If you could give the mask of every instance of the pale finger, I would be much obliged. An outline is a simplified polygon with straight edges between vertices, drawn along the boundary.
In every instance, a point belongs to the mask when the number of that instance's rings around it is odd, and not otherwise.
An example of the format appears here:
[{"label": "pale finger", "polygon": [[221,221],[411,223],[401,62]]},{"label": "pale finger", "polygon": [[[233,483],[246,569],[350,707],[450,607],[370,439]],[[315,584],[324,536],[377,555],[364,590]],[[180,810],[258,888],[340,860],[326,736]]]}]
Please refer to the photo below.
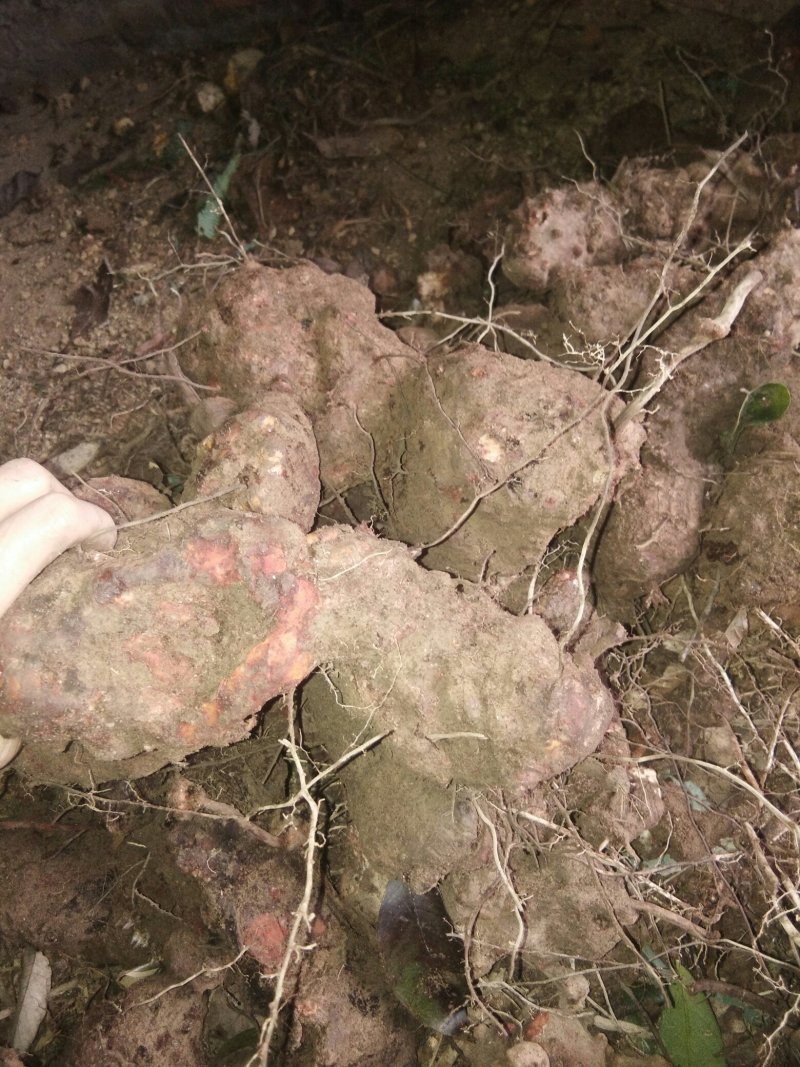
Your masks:
[{"label": "pale finger", "polygon": [[52,492],[67,494],[68,490],[45,468],[31,459],[21,458],[7,462],[0,467],[0,521],[31,502]]},{"label": "pale finger", "polygon": [[49,492],[9,515],[0,522],[0,617],[34,578],[64,551],[76,544],[83,543],[89,547],[106,550],[112,547],[116,539],[116,532],[113,520],[109,514],[97,506],[77,499],[68,493]]}]

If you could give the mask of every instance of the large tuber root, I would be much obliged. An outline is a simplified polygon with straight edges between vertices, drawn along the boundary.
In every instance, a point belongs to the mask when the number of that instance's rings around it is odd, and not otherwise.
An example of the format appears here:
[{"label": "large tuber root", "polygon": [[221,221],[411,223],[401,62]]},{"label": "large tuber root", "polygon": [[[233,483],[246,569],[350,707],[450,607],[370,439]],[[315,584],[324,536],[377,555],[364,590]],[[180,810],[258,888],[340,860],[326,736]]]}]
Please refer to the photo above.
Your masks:
[{"label": "large tuber root", "polygon": [[[246,515],[204,505],[122,534],[117,558],[62,558],[50,567],[13,607],[0,631],[0,659],[3,669],[0,691],[0,732],[63,748],[73,739],[81,742],[102,776],[143,774],[209,744],[222,745],[245,737],[264,702],[304,678],[316,660],[306,633],[318,603],[302,530],[285,520]],[[56,776],[72,780],[85,777],[71,761]]]},{"label": "large tuber root", "polygon": [[[552,632],[537,616],[512,617],[481,593],[460,593],[458,583],[443,574],[422,572],[403,546],[379,540],[364,532],[330,528],[311,541],[322,603],[312,625],[330,666],[304,687],[304,721],[311,736],[337,758],[360,739],[389,729],[392,733],[385,743],[346,769],[348,808],[365,854],[379,871],[409,873],[419,888],[428,888],[463,858],[464,850],[476,840],[476,822],[471,805],[454,802],[453,784],[479,789],[496,786],[518,793],[568,768],[597,747],[612,717],[614,704],[593,668],[561,653]],[[386,813],[402,802],[402,818],[387,820]]]},{"label": "large tuber root", "polygon": [[[465,791],[500,788],[519,796],[595,751],[613,715],[613,704],[586,654],[567,655],[541,618],[511,615],[478,590],[420,566],[407,546],[338,526],[307,536],[320,490],[314,429],[332,484],[341,484],[334,468],[353,476],[366,450],[363,475],[396,496],[395,523],[410,524],[411,488],[429,526],[403,535],[417,541],[442,534],[478,493],[483,501],[472,525],[437,540],[473,567],[495,549],[510,574],[536,562],[555,531],[580,516],[635,461],[639,430],[611,444],[605,422],[617,403],[594,384],[558,368],[528,364],[473,346],[419,368],[420,358],[354,316],[369,298],[306,267],[278,273],[249,266],[219,296],[210,312],[212,340],[230,342],[227,354],[203,343],[194,354],[208,375],[226,369],[232,392],[240,398],[273,382],[283,359],[303,403],[279,390],[261,396],[258,407],[233,418],[202,444],[188,494],[231,493],[121,533],[115,555],[60,559],[23,595],[0,631],[0,733],[26,738],[21,765],[50,780],[82,781],[139,776],[208,745],[224,745],[246,737],[264,704],[302,683],[303,733],[335,759],[374,735],[387,735],[382,744],[341,772],[361,853],[384,879],[405,872],[423,889],[452,871],[477,839],[476,815]],[[410,443],[393,476],[384,461],[391,450],[391,428],[376,412],[399,380],[389,403]],[[338,414],[349,412],[346,437],[329,436]],[[404,819],[385,819],[402,796]],[[333,308],[334,296],[349,299],[352,311]],[[65,750],[74,740],[85,748],[80,759]],[[510,551],[504,545],[513,526],[520,532]],[[532,526],[536,511],[546,512],[542,528]]]},{"label": "large tuber root", "polygon": [[[540,618],[510,616],[482,594],[462,595],[452,578],[420,569],[404,546],[341,527],[308,537],[286,520],[246,515],[206,504],[125,534],[119,559],[100,565],[93,560],[57,562],[19,601],[0,636],[4,672],[0,701],[0,730],[63,749],[73,738],[82,742],[88,762],[48,767],[50,778],[104,777],[152,769],[208,745],[223,745],[246,736],[264,702],[302,682],[318,662],[330,666],[303,689],[307,732],[337,757],[370,734],[391,732],[384,745],[347,772],[349,809],[364,849],[380,871],[408,870],[422,884],[438,880],[475,836],[474,814],[453,820],[451,782],[479,789],[496,785],[517,793],[567,768],[596,748],[613,716],[612,700],[591,666],[568,658]],[[387,826],[385,810],[401,793],[406,817]],[[41,619],[48,618],[48,635],[42,638]]]},{"label": "large tuber root", "polygon": [[220,385],[241,404],[259,403],[266,392],[278,392],[291,403],[298,402],[311,419],[321,455],[323,482],[340,490],[369,478],[371,452],[354,412],[369,422],[386,403],[391,388],[420,358],[376,319],[371,291],[342,276],[328,275],[308,262],[286,270],[271,269],[249,261],[218,288],[201,308],[192,307],[191,332],[201,327],[197,340],[183,349],[182,366],[192,378]]}]

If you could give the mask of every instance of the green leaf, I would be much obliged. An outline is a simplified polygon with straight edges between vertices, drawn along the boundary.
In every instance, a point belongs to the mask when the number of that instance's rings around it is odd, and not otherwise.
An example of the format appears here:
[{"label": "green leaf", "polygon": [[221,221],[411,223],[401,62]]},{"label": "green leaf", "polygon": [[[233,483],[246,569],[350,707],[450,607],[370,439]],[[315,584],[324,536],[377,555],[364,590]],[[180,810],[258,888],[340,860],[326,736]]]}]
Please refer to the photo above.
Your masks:
[{"label": "green leaf", "polygon": [[384,964],[396,997],[417,1020],[433,1030],[448,1035],[456,1033],[468,1020],[463,1003],[466,998],[462,941],[455,938],[440,895],[436,889],[424,894],[415,894],[401,881],[389,881],[378,916],[378,939]]},{"label": "green leaf", "polygon": [[686,968],[678,964],[676,968],[678,978],[669,985],[669,992],[672,1003],[663,1009],[659,1022],[659,1034],[674,1067],[725,1067],[726,1062],[722,1037],[716,1018],[705,996],[701,994],[690,994],[689,989],[693,982],[692,976]]},{"label": "green leaf", "polygon": [[776,421],[784,415],[791,403],[791,393],[783,383],[766,383],[747,393],[739,411],[735,426],[731,432],[722,435],[724,444],[728,452],[732,454],[743,431],[750,426],[761,425]]},{"label": "green leaf", "polygon": [[791,397],[789,389],[781,383],[766,383],[748,393],[739,412],[738,422],[744,425],[757,425],[776,421],[781,418],[790,405]]},{"label": "green leaf", "polygon": [[223,171],[215,180],[212,186],[215,195],[206,198],[197,215],[197,231],[200,235],[212,240],[216,235],[222,215],[222,203],[226,197],[231,180],[239,164],[240,157],[238,153],[232,157]]}]

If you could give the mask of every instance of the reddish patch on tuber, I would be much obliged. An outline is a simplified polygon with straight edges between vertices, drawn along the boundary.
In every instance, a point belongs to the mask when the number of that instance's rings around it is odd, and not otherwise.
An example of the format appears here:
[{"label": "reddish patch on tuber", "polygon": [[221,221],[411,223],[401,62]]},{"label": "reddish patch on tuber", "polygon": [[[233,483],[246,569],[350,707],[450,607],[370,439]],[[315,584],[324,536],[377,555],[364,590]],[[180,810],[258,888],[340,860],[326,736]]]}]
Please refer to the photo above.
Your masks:
[{"label": "reddish patch on tuber", "polygon": [[233,544],[220,540],[211,540],[203,538],[195,538],[187,544],[185,557],[193,569],[208,576],[216,585],[230,585],[240,580],[237,564],[236,550]]},{"label": "reddish patch on tuber", "polygon": [[312,670],[317,660],[313,649],[306,646],[310,621],[315,616],[319,598],[316,586],[309,579],[297,578],[289,593],[283,599],[269,636],[250,649],[245,658],[221,684],[214,699],[202,705],[202,711],[208,725],[214,727],[231,707],[238,713],[244,708],[247,715],[255,715],[267,700],[278,693],[302,681]]},{"label": "reddish patch on tuber", "polygon": [[157,683],[165,684],[177,680],[182,682],[190,680],[195,675],[195,666],[189,658],[165,647],[159,636],[146,634],[137,634],[124,641],[124,647],[133,662],[143,663]]},{"label": "reddish patch on tuber", "polygon": [[538,1014],[528,1022],[524,1030],[524,1038],[528,1041],[532,1041],[541,1034],[548,1022],[550,1017],[550,1013],[545,1011]]},{"label": "reddish patch on tuber", "polygon": [[255,578],[262,576],[271,576],[284,573],[287,568],[287,562],[285,554],[280,545],[270,547],[268,551],[253,557],[250,561],[251,574]]},{"label": "reddish patch on tuber", "polygon": [[285,925],[273,915],[266,912],[254,917],[244,930],[242,940],[247,946],[249,951],[259,963],[272,970],[276,969],[280,964],[285,950],[287,937]]}]

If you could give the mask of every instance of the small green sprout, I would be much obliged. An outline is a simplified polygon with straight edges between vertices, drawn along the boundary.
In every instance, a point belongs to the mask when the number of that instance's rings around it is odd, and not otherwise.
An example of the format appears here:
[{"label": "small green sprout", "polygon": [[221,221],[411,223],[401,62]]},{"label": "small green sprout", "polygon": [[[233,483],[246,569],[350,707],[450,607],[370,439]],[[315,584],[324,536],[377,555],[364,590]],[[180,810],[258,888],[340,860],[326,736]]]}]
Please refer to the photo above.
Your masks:
[{"label": "small green sprout", "polygon": [[722,435],[722,443],[729,457],[733,455],[741,435],[748,427],[761,425],[776,421],[784,415],[791,402],[791,395],[789,390],[783,383],[773,383],[764,384],[748,392],[740,408],[733,430]]}]

